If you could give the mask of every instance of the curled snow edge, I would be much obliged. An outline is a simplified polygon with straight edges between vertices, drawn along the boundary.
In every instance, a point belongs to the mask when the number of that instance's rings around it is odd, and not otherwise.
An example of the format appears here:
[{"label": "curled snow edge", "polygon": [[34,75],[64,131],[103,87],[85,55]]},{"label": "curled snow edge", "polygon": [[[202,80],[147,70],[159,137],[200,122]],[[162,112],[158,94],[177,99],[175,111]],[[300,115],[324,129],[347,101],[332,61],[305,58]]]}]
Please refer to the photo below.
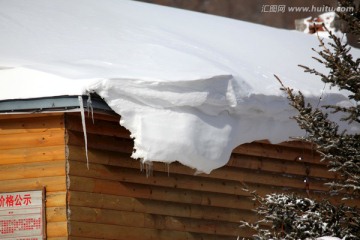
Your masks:
[{"label": "curled snow edge", "polygon": [[[245,89],[241,89],[231,75],[220,75],[205,79],[201,79],[181,81],[162,81],[131,79],[105,79],[88,86],[87,92],[95,92],[102,97],[113,110],[121,116],[120,124],[129,130],[134,141],[134,150],[132,157],[136,159],[140,159],[144,162],[155,161],[170,163],[176,161],[195,169],[199,172],[208,173],[215,169],[225,165],[229,160],[232,150],[239,145],[245,143],[263,139],[267,139],[272,142],[277,143],[288,140],[290,136],[298,136],[302,134],[294,121],[289,118],[296,113],[289,106],[284,95],[243,94]],[[346,98],[342,95],[331,95],[331,102],[338,102]],[[319,99],[314,97],[314,101]]]}]

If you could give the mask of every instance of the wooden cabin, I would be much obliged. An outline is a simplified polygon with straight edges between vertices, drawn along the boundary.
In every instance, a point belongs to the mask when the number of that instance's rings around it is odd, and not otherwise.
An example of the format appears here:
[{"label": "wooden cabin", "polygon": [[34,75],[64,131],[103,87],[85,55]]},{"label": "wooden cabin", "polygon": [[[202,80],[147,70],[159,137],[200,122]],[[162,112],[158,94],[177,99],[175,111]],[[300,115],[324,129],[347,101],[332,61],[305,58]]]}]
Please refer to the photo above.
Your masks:
[{"label": "wooden cabin", "polygon": [[[26,192],[35,191],[43,194],[43,206],[39,216],[41,236],[24,236],[15,239],[39,239],[44,238],[53,240],[74,239],[82,240],[99,239],[156,239],[160,240],[209,239],[224,240],[250,236],[250,232],[239,228],[239,220],[256,220],[256,215],[252,210],[255,204],[243,189],[243,183],[260,194],[289,191],[322,199],[328,190],[324,183],[337,176],[333,173],[328,172],[324,164],[319,162],[319,157],[309,145],[299,142],[290,142],[274,145],[266,141],[260,141],[242,145],[235,148],[227,165],[208,174],[195,175],[194,170],[177,163],[167,165],[154,162],[153,166],[141,165],[139,161],[130,158],[133,148],[133,141],[129,136],[129,132],[118,124],[120,117],[113,112],[99,99],[93,101],[94,117],[86,115],[86,126],[89,162],[89,169],[87,164],[82,121],[76,100],[72,101],[71,97],[32,100],[0,101],[0,195],[24,197]],[[17,228],[10,234],[4,217],[12,212],[0,204],[0,212],[4,213],[0,221],[0,239],[16,236]],[[17,216],[7,216],[9,220]]]}]

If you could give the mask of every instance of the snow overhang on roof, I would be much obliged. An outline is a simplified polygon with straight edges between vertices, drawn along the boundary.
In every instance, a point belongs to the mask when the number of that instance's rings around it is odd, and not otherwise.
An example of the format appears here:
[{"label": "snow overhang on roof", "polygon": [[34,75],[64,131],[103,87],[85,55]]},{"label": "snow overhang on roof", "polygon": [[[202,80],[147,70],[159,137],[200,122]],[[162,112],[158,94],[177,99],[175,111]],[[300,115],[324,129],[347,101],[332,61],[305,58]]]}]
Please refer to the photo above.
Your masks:
[{"label": "snow overhang on roof", "polygon": [[[62,96],[74,96],[95,93],[101,96],[114,111],[121,115],[121,125],[130,130],[135,143],[133,157],[146,161],[179,162],[207,173],[226,164],[233,148],[243,143],[266,138],[273,142],[281,142],[302,134],[295,123],[288,117],[294,114],[272,74],[277,74],[287,86],[300,90],[312,101],[317,101],[322,94],[323,103],[335,104],[347,100],[346,94],[326,88],[318,78],[304,73],[296,65],[301,64],[311,66],[326,72],[317,62],[312,60],[312,48],[318,46],[316,37],[293,31],[282,30],[225,18],[126,0],[74,0],[70,1],[56,0],[0,1],[0,100],[25,99]],[[353,50],[354,55],[359,56],[359,50]]]}]

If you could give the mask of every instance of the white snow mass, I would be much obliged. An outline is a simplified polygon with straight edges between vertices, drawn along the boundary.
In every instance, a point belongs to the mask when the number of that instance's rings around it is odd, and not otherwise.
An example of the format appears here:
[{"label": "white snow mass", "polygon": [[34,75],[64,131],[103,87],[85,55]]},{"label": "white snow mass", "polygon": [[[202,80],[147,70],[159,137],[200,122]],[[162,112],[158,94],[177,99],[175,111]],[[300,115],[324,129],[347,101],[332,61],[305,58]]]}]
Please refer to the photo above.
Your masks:
[{"label": "white snow mass", "polygon": [[[25,99],[66,95],[78,96],[94,92],[100,95],[121,118],[120,124],[129,129],[135,142],[133,157],[148,161],[172,162],[178,161],[201,172],[207,173],[226,164],[233,149],[238,145],[256,140],[267,139],[274,143],[285,141],[291,137],[304,134],[290,118],[294,114],[273,75],[277,74],[287,86],[301,90],[312,101],[317,102],[322,95],[322,103],[332,104],[347,101],[346,94],[327,87],[316,77],[305,73],[296,65],[301,64],[313,67],[326,72],[317,62],[310,58],[316,54],[310,48],[319,46],[317,39],[299,32],[277,29],[225,18],[127,0],[31,0],[0,0],[0,100],[15,99]],[[359,50],[353,50],[354,55],[359,56]]]}]

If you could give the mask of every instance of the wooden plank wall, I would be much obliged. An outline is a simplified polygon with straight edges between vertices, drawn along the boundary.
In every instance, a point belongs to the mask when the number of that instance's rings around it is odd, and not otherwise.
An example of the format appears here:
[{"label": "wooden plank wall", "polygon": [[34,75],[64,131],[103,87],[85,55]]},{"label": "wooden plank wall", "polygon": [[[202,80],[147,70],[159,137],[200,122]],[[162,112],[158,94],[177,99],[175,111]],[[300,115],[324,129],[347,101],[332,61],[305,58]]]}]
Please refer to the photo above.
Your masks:
[{"label": "wooden plank wall", "polygon": [[8,192],[32,190],[38,190],[46,188],[46,209],[47,231],[47,239],[54,240],[58,240],[67,239],[66,195],[65,149],[64,132],[64,115],[60,113],[58,114],[37,114],[15,115],[0,115],[0,192]]},{"label": "wooden plank wall", "polygon": [[[238,236],[246,237],[252,233],[239,228],[239,220],[255,220],[256,216],[251,210],[254,206],[247,192],[243,191],[242,183],[246,183],[251,189],[255,189],[262,195],[267,193],[292,191],[302,195],[323,198],[327,189],[323,184],[329,179],[336,177],[333,173],[328,172],[310,146],[300,143],[286,143],[279,145],[272,145],[265,141],[242,145],[235,149],[227,166],[214,171],[210,174],[193,175],[195,171],[176,163],[170,164],[154,163],[152,175],[147,177],[138,161],[130,159],[133,143],[127,131],[118,124],[119,117],[96,115],[94,125],[89,118],[86,122],[90,165],[88,170],[86,165],[82,127],[79,114],[66,114],[66,125],[68,140],[68,169],[69,213],[69,235],[71,239],[180,239],[234,239]],[[306,177],[309,183],[308,188],[304,182]],[[332,200],[339,201],[338,197]]]}]

